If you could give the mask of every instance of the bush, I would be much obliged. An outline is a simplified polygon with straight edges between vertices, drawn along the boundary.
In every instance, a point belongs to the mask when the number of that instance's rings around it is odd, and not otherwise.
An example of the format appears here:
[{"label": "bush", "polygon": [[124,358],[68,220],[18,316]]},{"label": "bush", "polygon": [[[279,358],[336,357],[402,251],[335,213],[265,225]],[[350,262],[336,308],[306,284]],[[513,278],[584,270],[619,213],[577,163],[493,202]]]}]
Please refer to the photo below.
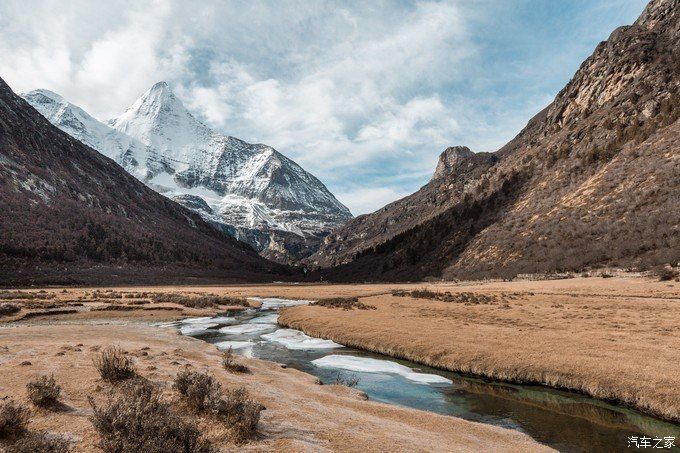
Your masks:
[{"label": "bush", "polygon": [[20,311],[20,307],[18,305],[10,303],[2,303],[4,304],[0,304],[0,317],[3,316],[10,316],[19,312]]},{"label": "bush", "polygon": [[190,308],[212,308],[221,305],[234,305],[248,307],[249,305],[245,298],[239,298],[228,296],[205,295],[201,296],[189,296],[181,294],[171,293],[161,293],[151,296],[154,303],[175,303]]},{"label": "bush", "polygon": [[174,383],[174,388],[183,396],[190,407],[196,411],[211,413],[219,419],[230,425],[234,442],[241,443],[256,436],[262,406],[251,400],[246,389],[242,387],[232,390],[228,390],[223,393],[220,385],[210,374],[190,371],[182,371],[177,376]]},{"label": "bush", "polygon": [[212,412],[220,419],[230,424],[233,436],[233,440],[238,443],[242,443],[254,437],[257,433],[257,426],[259,422],[262,406],[251,400],[245,387],[240,387],[232,390],[228,390],[222,398],[213,402]]},{"label": "bush", "polygon": [[29,421],[29,412],[26,407],[17,403],[10,399],[6,399],[0,403],[0,439],[13,438],[21,435],[25,433],[27,425]]},{"label": "bush", "polygon": [[359,383],[360,382],[359,378],[355,375],[351,375],[346,377],[339,374],[336,376],[335,383],[337,385],[343,385],[351,388],[356,387]]},{"label": "bush", "polygon": [[678,277],[679,273],[673,269],[667,268],[662,266],[655,269],[654,274],[658,277],[659,281],[670,281]]},{"label": "bush", "polygon": [[328,308],[340,308],[346,310],[350,310],[356,308],[362,310],[376,309],[376,307],[374,306],[367,305],[359,301],[357,297],[337,297],[335,298],[329,298],[321,299],[317,301],[311,303],[310,305],[322,306]]},{"label": "bush", "polygon": [[215,398],[219,399],[221,395],[221,385],[209,374],[185,370],[178,373],[174,381],[173,387],[183,396],[190,408],[197,412],[209,410]]},{"label": "bush", "polygon": [[38,407],[47,407],[55,405],[59,398],[61,392],[61,388],[56,382],[53,376],[47,376],[43,375],[37,379],[26,384],[29,400]]},{"label": "bush", "polygon": [[31,433],[23,437],[11,445],[13,453],[67,453],[71,451],[71,445],[68,439],[61,435],[53,434],[42,432]]},{"label": "bush", "polygon": [[235,373],[250,373],[250,370],[247,366],[237,362],[235,359],[233,352],[232,347],[229,347],[223,354],[222,363],[224,368],[228,371]]},{"label": "bush", "polygon": [[178,452],[191,453],[210,453],[214,451],[210,443],[202,438],[196,426],[188,422],[171,410],[169,405],[163,402],[159,390],[146,381],[135,380],[123,386],[121,395],[116,398],[111,398],[106,405],[98,406],[90,399],[93,412],[91,421],[101,438],[99,446],[107,453],[135,452],[154,453]]},{"label": "bush", "polygon": [[132,359],[125,355],[125,353],[121,348],[114,346],[110,346],[101,351],[94,359],[94,364],[103,379],[110,382],[115,382],[128,379],[135,376],[136,372]]}]

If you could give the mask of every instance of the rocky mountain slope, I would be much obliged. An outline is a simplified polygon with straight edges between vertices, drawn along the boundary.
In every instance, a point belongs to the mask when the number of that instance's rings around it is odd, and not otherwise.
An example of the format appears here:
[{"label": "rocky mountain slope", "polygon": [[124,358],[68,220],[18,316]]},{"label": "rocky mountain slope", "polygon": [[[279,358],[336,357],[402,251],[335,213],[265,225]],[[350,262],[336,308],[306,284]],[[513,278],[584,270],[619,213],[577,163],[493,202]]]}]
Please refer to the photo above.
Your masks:
[{"label": "rocky mountain slope", "polygon": [[104,124],[59,96],[46,90],[37,90],[23,95],[30,103],[56,126],[114,160],[147,185],[195,211],[218,228],[248,243],[266,257],[281,261],[290,261],[313,253],[328,232],[351,218],[349,210],[338,201],[319,180],[292,161],[269,146],[249,143],[214,132],[195,118],[172,92],[165,82],[159,82],[134,103],[123,115]]},{"label": "rocky mountain slope", "polygon": [[0,79],[0,212],[0,284],[39,282],[177,281],[178,276],[211,277],[223,279],[254,280],[270,280],[287,274],[287,269],[260,257],[252,248],[214,229],[193,212],[155,192],[131,176],[113,161],[56,128],[24,100],[18,96]]},{"label": "rocky mountain slope", "polygon": [[[482,164],[477,174],[470,175],[450,165],[445,152],[436,175],[452,171],[431,181],[416,194],[394,203],[373,214],[353,220],[356,229],[344,228],[329,237],[321,250],[309,260],[322,266],[337,265],[328,276],[351,280],[480,277],[579,269],[604,265],[645,267],[680,260],[680,37],[680,2],[676,0],[653,0],[633,25],[616,29],[606,42],[601,42],[551,104],[536,115],[514,139],[492,155],[495,164]],[[434,194],[445,193],[452,186],[456,192],[444,195],[438,205]]]}]

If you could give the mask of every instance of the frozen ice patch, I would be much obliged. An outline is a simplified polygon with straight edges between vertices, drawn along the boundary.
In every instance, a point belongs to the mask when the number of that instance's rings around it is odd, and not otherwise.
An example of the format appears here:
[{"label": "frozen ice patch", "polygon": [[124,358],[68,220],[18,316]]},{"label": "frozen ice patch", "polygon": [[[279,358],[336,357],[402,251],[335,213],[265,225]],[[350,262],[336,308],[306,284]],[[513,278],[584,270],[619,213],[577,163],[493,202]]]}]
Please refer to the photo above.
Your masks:
[{"label": "frozen ice patch", "polygon": [[269,334],[262,335],[261,338],[284,345],[286,348],[294,350],[317,349],[324,349],[339,348],[343,346],[332,341],[311,337],[299,331],[291,329],[280,329]]},{"label": "frozen ice patch", "polygon": [[357,372],[394,374],[399,375],[413,382],[428,384],[435,383],[453,383],[448,379],[438,375],[415,372],[410,368],[392,361],[383,360],[345,355],[329,355],[319,359],[313,360],[312,363],[317,366],[327,368],[337,368]]},{"label": "frozen ice patch", "polygon": [[243,324],[237,325],[224,327],[219,329],[219,333],[232,334],[247,334],[266,331],[275,329],[278,326],[274,324]]},{"label": "frozen ice patch", "polygon": [[218,326],[220,324],[212,323],[200,323],[196,324],[191,324],[185,325],[180,328],[181,335],[193,335],[197,334],[202,333],[213,327]]},{"label": "frozen ice patch", "polygon": [[183,319],[181,322],[184,324],[194,324],[211,323],[213,318],[211,317],[198,317],[196,318],[191,318]]},{"label": "frozen ice patch", "polygon": [[249,320],[247,322],[251,324],[273,324],[277,323],[279,315],[275,313],[271,314],[269,314],[261,316],[256,317]]},{"label": "frozen ice patch", "polygon": [[278,298],[265,298],[253,297],[249,299],[261,302],[260,310],[276,309],[289,306],[304,305],[311,303],[313,301],[307,300],[294,300]]},{"label": "frozen ice patch", "polygon": [[214,344],[218,349],[223,351],[231,348],[235,350],[238,349],[243,349],[252,347],[255,343],[248,341],[224,341],[215,343]]}]

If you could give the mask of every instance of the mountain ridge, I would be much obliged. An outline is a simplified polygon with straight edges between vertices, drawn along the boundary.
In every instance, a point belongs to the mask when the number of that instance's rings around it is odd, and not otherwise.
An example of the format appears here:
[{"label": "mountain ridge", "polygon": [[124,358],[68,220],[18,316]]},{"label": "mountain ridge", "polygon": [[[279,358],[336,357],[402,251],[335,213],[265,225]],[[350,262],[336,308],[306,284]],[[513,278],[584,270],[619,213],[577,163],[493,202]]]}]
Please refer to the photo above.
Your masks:
[{"label": "mountain ridge", "polygon": [[[419,191],[372,214],[349,222],[356,227],[336,230],[310,260],[328,278],[351,280],[400,280],[509,277],[522,273],[570,271],[606,265],[642,268],[680,260],[680,205],[680,152],[680,107],[680,3],[676,0],[652,0],[635,24],[614,30],[608,40],[600,43],[550,105],[534,116],[516,137],[492,155],[498,160],[461,185],[454,172],[443,178],[434,178]],[[404,216],[402,212],[410,200],[430,199]],[[456,186],[456,197],[446,197],[438,206],[434,194],[447,192]]]},{"label": "mountain ridge", "polygon": [[[59,97],[50,97],[44,89],[22,95],[56,125],[80,140],[112,158],[132,174],[156,190],[195,210],[217,228],[248,243],[270,259],[288,262],[310,254],[330,230],[352,217],[351,213],[328,190],[323,183],[285,156],[267,145],[249,143],[214,131],[199,121],[187,110],[165,82],[157,82],[121,115],[105,124],[95,119],[78,107]],[[83,119],[81,128],[71,122],[73,116]],[[207,205],[210,209],[195,209]]]},{"label": "mountain ridge", "polygon": [[259,256],[252,248],[212,228],[196,214],[150,189],[124,170],[112,160],[55,127],[26,101],[12,92],[8,85],[0,78],[0,205],[4,214],[0,219],[0,280],[1,284],[110,282],[175,281],[192,278],[263,281],[284,278],[291,271]]}]

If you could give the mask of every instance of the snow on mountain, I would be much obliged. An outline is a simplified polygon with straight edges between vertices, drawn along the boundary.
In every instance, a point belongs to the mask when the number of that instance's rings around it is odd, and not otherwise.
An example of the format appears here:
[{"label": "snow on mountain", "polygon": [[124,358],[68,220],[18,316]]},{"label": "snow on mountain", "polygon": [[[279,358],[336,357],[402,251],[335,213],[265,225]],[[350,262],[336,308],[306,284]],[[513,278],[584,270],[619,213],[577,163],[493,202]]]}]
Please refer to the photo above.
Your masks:
[{"label": "snow on mountain", "polygon": [[115,160],[129,172],[156,190],[198,212],[216,226],[249,243],[266,256],[284,261],[304,256],[313,252],[327,233],[352,218],[349,210],[337,200],[319,180],[273,148],[262,144],[250,144],[236,138],[219,134],[197,120],[173,93],[165,82],[159,82],[143,95],[122,115],[104,124],[56,94],[46,90],[38,90],[21,95],[52,123],[79,140]]}]

